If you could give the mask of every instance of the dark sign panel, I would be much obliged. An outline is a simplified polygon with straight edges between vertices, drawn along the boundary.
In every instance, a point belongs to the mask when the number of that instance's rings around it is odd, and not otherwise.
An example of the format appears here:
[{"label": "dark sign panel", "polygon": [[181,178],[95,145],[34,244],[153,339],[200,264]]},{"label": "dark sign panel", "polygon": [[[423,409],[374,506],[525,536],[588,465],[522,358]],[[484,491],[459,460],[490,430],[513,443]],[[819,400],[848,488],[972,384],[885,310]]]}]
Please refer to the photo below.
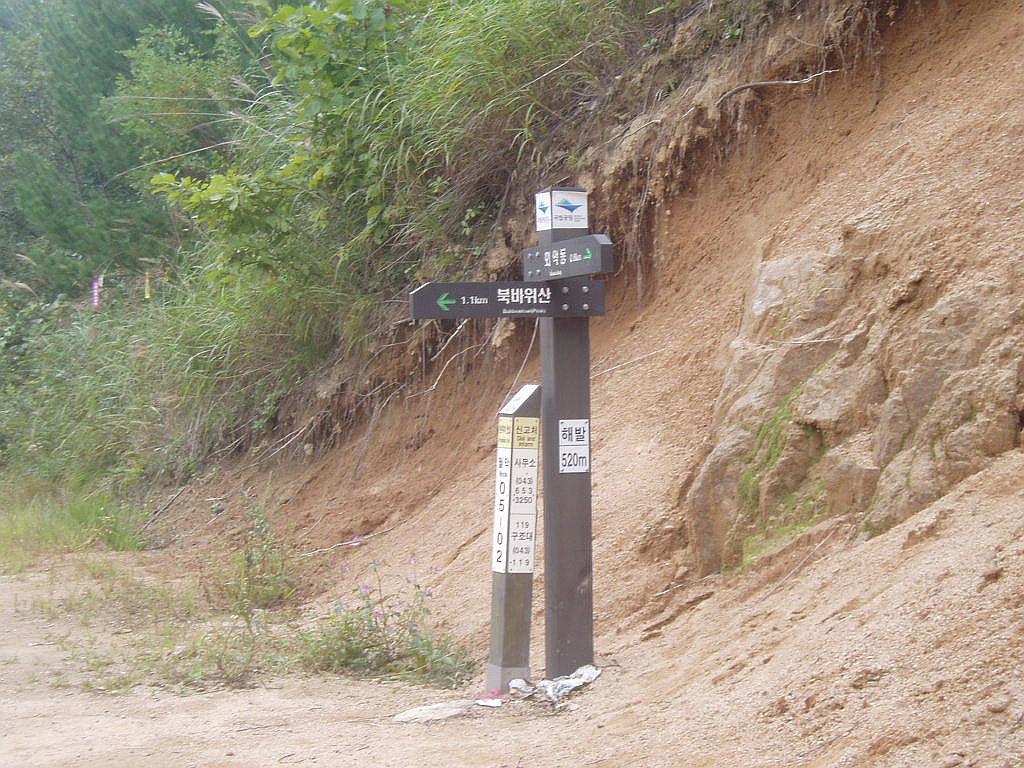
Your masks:
[{"label": "dark sign panel", "polygon": [[413,319],[529,317],[586,317],[603,315],[605,311],[605,286],[604,281],[583,278],[546,283],[515,281],[503,281],[484,283],[426,283],[410,293],[410,308]]},{"label": "dark sign panel", "polygon": [[613,244],[605,234],[596,234],[555,242],[548,246],[528,248],[523,251],[523,278],[528,281],[545,281],[614,271]]}]

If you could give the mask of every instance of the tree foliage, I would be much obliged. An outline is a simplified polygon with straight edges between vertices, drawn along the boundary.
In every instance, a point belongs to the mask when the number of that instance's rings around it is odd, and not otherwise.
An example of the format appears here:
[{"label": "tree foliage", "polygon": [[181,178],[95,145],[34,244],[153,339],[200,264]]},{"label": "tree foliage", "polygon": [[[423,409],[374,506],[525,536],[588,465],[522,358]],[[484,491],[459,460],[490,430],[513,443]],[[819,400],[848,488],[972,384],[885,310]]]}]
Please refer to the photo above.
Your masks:
[{"label": "tree foliage", "polygon": [[[193,147],[202,134],[192,126],[182,134],[180,124],[154,122],[113,108],[108,100],[121,87],[134,94],[161,86],[165,92],[207,94],[215,81],[226,81],[239,67],[214,31],[220,22],[210,14],[201,12],[191,0],[19,0],[6,6],[0,18],[0,139],[0,241],[4,246],[0,264],[7,274],[16,275],[46,296],[86,292],[91,274],[122,268],[130,271],[172,259],[177,242],[167,210],[129,170],[167,150]],[[139,111],[128,101],[123,106]],[[177,103],[170,110],[183,111]]]},{"label": "tree foliage", "polygon": [[[165,158],[171,167],[203,174],[210,163],[195,150],[224,147],[232,130],[231,123],[239,117],[233,105],[237,88],[231,81],[240,71],[238,48],[231,38],[220,37],[212,51],[204,52],[197,48],[179,27],[147,27],[141,33],[134,47],[123,53],[129,62],[128,71],[118,75],[116,93],[102,102],[110,124],[115,125],[141,148],[139,160],[158,163]],[[137,178],[147,180],[152,173],[142,173]]]},{"label": "tree foliage", "polygon": [[[470,270],[488,242],[516,168],[545,146],[572,141],[571,122],[588,118],[587,105],[600,99],[647,16],[641,5],[615,0],[321,0],[295,5],[259,0],[15,0],[23,12],[0,15],[0,118],[3,139],[0,188],[0,328],[0,386],[7,389],[0,411],[0,458],[55,476],[73,466],[92,475],[130,479],[189,472],[214,452],[243,444],[273,427],[278,400],[331,349],[355,350],[385,327],[385,308],[415,281]],[[99,310],[84,300],[91,277],[105,271],[110,278]],[[143,297],[143,270],[158,277],[152,300]]]}]

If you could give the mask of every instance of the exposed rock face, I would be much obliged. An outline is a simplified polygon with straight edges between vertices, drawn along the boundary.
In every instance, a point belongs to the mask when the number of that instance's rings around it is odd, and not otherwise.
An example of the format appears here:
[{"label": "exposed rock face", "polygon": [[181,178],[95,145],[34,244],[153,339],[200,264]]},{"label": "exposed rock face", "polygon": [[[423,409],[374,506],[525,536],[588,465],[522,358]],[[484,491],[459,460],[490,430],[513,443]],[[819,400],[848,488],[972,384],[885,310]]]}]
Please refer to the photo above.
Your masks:
[{"label": "exposed rock face", "polygon": [[[689,569],[704,574],[735,565],[771,538],[782,538],[826,515],[848,517],[871,535],[903,520],[1020,442],[1024,303],[1024,230],[1020,226],[1024,185],[1018,164],[1024,114],[986,50],[1017,43],[1016,17],[989,4],[940,3],[907,21],[931,35],[956,34],[956,54],[940,62],[925,53],[924,37],[906,43],[886,31],[895,14],[879,4],[857,2],[829,10],[824,26],[799,14],[773,30],[762,44],[763,58],[744,86],[675,45],[663,69],[690,67],[689,87],[662,87],[650,97],[658,109],[607,135],[620,150],[578,183],[594,190],[595,209],[610,211],[605,222],[641,288],[657,294],[663,281],[675,289],[709,262],[734,284],[738,265],[755,265],[707,437],[701,434],[698,467],[684,466],[678,504],[665,518],[683,521],[685,532],[669,525],[673,545],[686,548]],[[815,72],[825,75],[803,90],[770,88]],[[710,229],[710,200],[721,204],[717,228]],[[724,178],[721,146],[735,151]],[[943,84],[925,93],[922,84],[931,76]],[[644,544],[646,552],[662,554],[664,547]]]},{"label": "exposed rock face", "polygon": [[734,356],[716,407],[717,441],[682,501],[692,556],[698,571],[707,572],[737,564],[744,553],[744,538],[759,531],[808,523],[820,515],[849,515],[870,533],[892,526],[943,495],[957,482],[987,466],[992,458],[1019,445],[1024,371],[1024,300],[1013,280],[998,276],[999,262],[978,255],[973,264],[954,249],[909,226],[897,208],[880,207],[847,220],[831,250],[780,256],[778,243],[766,242],[753,279],[745,320],[732,348]]}]

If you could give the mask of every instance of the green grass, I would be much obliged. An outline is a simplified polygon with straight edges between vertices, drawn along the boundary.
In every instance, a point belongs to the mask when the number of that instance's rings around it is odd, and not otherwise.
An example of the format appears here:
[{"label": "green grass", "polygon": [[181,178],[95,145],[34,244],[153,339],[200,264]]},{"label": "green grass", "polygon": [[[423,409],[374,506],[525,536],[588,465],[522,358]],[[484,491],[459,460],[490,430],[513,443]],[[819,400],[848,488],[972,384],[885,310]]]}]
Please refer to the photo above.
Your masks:
[{"label": "green grass", "polygon": [[761,558],[779,551],[815,525],[817,519],[815,515],[807,519],[771,524],[762,529],[751,534],[742,540],[742,557],[736,569],[741,572],[753,566]]},{"label": "green grass", "polygon": [[7,448],[0,456],[0,471],[7,472],[11,485],[106,489],[122,495],[146,481],[187,477],[218,451],[229,449],[275,426],[278,400],[330,349],[335,337],[334,318],[341,299],[320,286],[295,287],[253,276],[218,284],[210,281],[206,270],[198,269],[194,276],[147,303],[136,293],[112,300],[105,311],[67,307],[61,323],[32,341],[32,366],[25,383],[12,397],[0,399],[0,436],[7,436]]},{"label": "green grass", "polygon": [[[67,578],[54,574],[50,597],[35,601],[33,609],[51,619],[71,618],[81,626],[114,625],[136,629],[160,628],[169,624],[188,622],[208,614],[201,601],[198,586],[190,581],[168,584],[153,578],[142,578],[126,571],[118,565],[97,559],[88,558],[75,561],[74,575]],[[75,584],[70,589],[65,586],[69,579]]]},{"label": "green grass", "polygon": [[[275,537],[267,516],[269,493],[249,510],[249,531],[240,549],[221,566],[206,569],[197,577],[170,582],[134,572],[129,563],[96,551],[73,555],[70,573],[51,571],[50,596],[36,601],[31,608],[54,621],[70,621],[70,638],[62,641],[81,668],[82,683],[87,689],[115,693],[146,684],[184,691],[246,686],[269,674],[327,673],[403,680],[441,687],[459,687],[475,672],[475,662],[431,620],[430,593],[414,575],[400,576],[374,563],[348,601],[338,603],[332,616],[300,625],[297,600],[307,580],[297,557]],[[134,519],[108,497],[97,496],[58,506],[27,505],[23,510],[0,514],[0,562],[5,570],[23,570],[38,557],[94,545],[134,544],[141,539]]]},{"label": "green grass", "polygon": [[[534,153],[553,129],[572,116],[580,103],[600,95],[606,82],[627,60],[630,42],[641,30],[639,7],[614,0],[528,0],[512,3],[501,0],[473,0],[434,7],[409,40],[407,57],[388,80],[389,105],[400,107],[373,114],[368,125],[383,162],[392,153],[393,137],[402,136],[418,162],[395,165],[395,171],[410,177],[396,187],[406,198],[412,212],[425,204],[427,215],[413,217],[417,238],[430,242],[438,221],[451,230],[463,225],[465,210],[487,211],[480,218],[490,225],[507,176]],[[437,187],[438,173],[444,173],[445,183]]]},{"label": "green grass", "polygon": [[71,621],[72,629],[61,645],[78,666],[78,673],[64,673],[61,677],[89,690],[117,694],[145,684],[183,693],[222,688],[247,687],[271,675],[304,674],[340,674],[377,679],[392,679],[443,688],[463,686],[476,670],[475,661],[430,620],[429,593],[412,578],[385,573],[375,565],[347,604],[339,604],[334,616],[300,624],[296,605],[278,603],[274,609],[254,609],[249,605],[226,609],[219,601],[208,601],[208,585],[185,580],[170,584],[135,576],[101,559],[80,560],[76,575],[86,582],[70,591],[53,586],[56,596],[35,602],[33,609],[53,620]]},{"label": "green grass", "polygon": [[7,498],[0,512],[0,570],[15,572],[26,569],[40,557],[99,544],[113,550],[128,551],[140,549],[143,544],[143,516],[138,507],[107,494],[81,495],[67,497],[45,493],[32,498]]}]

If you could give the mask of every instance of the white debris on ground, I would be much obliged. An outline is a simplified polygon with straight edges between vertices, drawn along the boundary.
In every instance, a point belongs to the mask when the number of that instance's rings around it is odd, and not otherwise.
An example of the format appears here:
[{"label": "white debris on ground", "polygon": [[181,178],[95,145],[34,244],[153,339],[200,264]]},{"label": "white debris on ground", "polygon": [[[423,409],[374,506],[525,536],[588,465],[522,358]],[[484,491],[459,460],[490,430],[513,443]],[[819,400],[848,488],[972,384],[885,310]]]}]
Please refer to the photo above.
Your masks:
[{"label": "white debris on ground", "polygon": [[417,707],[395,715],[393,721],[407,723],[424,723],[448,719],[454,717],[464,715],[472,708],[474,702],[470,700],[459,700],[439,703]]},{"label": "white debris on ground", "polygon": [[535,698],[555,704],[559,703],[566,698],[574,691],[594,681],[601,675],[601,669],[589,664],[580,667],[570,675],[557,677],[551,680],[542,680],[532,684],[522,679],[513,679],[509,684],[509,691],[512,696],[522,699]]},{"label": "white debris on ground", "polygon": [[[551,680],[543,680],[533,683],[517,678],[509,682],[509,694],[511,698],[520,700],[535,699],[560,707],[572,692],[596,680],[601,675],[601,670],[593,665],[584,665],[568,676],[561,676]],[[425,723],[444,720],[467,714],[474,705],[492,708],[502,707],[510,698],[486,697],[474,700],[463,700],[444,702],[417,707],[398,714],[393,717],[393,721],[405,723]]]},{"label": "white debris on ground", "polygon": [[474,700],[476,705],[492,708],[496,708],[501,706],[506,701],[502,698],[489,697]]}]

